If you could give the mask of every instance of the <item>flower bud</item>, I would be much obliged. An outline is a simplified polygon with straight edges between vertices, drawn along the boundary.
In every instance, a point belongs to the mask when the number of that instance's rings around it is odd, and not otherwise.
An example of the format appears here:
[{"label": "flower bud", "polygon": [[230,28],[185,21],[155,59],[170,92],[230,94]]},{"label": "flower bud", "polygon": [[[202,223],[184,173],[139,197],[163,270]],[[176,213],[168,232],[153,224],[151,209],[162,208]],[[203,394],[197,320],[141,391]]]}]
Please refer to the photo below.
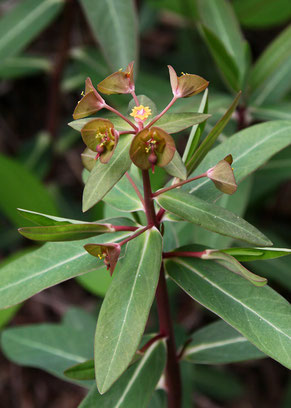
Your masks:
[{"label": "flower bud", "polygon": [[237,189],[236,181],[235,180],[232,167],[231,168],[232,160],[232,156],[228,154],[223,160],[219,161],[217,165],[211,168],[207,171],[207,175],[214,183],[217,188],[224,193],[232,195]]},{"label": "flower bud", "polygon": [[99,92],[110,95],[111,94],[125,94],[133,92],[135,88],[133,76],[133,68],[134,62],[131,62],[124,71],[122,69],[112,74],[99,83],[97,87]]},{"label": "flower bud", "polygon": [[94,87],[90,78],[87,78],[85,84],[85,93],[82,99],[78,103],[74,111],[73,116],[74,119],[80,119],[91,115],[102,109],[104,107],[105,103],[104,99],[102,98]]},{"label": "flower bud", "polygon": [[134,164],[138,167],[145,170],[152,168],[153,170],[155,165],[162,167],[166,166],[172,159],[176,150],[174,141],[172,137],[167,133],[161,129],[157,127],[151,127],[153,128],[143,130],[136,135],[133,140],[130,149],[130,156]]},{"label": "flower bud", "polygon": [[81,131],[82,138],[84,142],[91,151],[97,152],[95,159],[96,161],[99,157],[101,163],[107,163],[110,159],[113,154],[117,144],[118,138],[118,132],[114,129],[114,125],[109,120],[105,119],[98,119],[93,119],[85,124]]},{"label": "flower bud", "polygon": [[186,74],[182,73],[182,75],[178,77],[173,67],[168,65],[170,77],[170,81],[172,89],[173,95],[179,98],[189,97],[199,93],[208,87],[209,82],[200,76],[186,73]]},{"label": "flower bud", "polygon": [[107,244],[88,244],[84,245],[85,250],[90,254],[96,257],[101,260],[103,259],[105,266],[106,264],[107,270],[110,270],[111,277],[113,273],[117,263],[121,251],[121,247],[119,244],[113,243],[109,243]]}]

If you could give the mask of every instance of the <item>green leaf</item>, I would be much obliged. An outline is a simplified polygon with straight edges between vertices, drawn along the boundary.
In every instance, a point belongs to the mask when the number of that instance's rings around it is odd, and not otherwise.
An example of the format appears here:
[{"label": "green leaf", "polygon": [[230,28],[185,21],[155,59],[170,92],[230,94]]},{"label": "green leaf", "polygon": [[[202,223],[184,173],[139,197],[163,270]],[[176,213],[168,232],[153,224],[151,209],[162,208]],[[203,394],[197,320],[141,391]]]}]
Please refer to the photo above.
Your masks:
[{"label": "green leaf", "polygon": [[6,182],[0,183],[0,194],[1,198],[0,203],[0,210],[17,226],[25,224],[22,217],[17,213],[16,208],[19,207],[25,207],[30,208],[36,211],[42,211],[54,214],[57,214],[57,208],[51,196],[40,181],[29,171],[26,168],[16,161],[2,155],[0,155],[0,179]]},{"label": "green leaf", "polygon": [[[111,190],[103,199],[104,202],[121,211],[131,212],[136,211],[143,210],[143,206],[140,200],[129,181],[125,175]],[[134,181],[136,185],[137,184],[135,179]]]},{"label": "green leaf", "polygon": [[13,79],[26,76],[37,74],[40,72],[49,72],[51,68],[51,63],[47,58],[28,55],[21,55],[7,58],[2,62],[0,64],[0,78],[5,79]]},{"label": "green leaf", "polygon": [[193,340],[188,344],[182,357],[185,360],[197,364],[223,364],[250,360],[267,357],[242,335],[222,320],[218,320],[198,330],[193,333]]},{"label": "green leaf", "polygon": [[291,254],[291,249],[279,248],[260,248],[235,248],[221,249],[220,251],[235,257],[238,261],[243,262],[258,260],[273,259]]},{"label": "green leaf", "polygon": [[[234,160],[232,166],[234,169],[234,173],[237,184],[258,168],[275,154],[284,148],[291,144],[291,121],[271,121],[271,122],[255,125],[241,131],[237,133],[233,136],[213,149],[206,157],[201,164],[190,177],[203,173],[216,164],[218,160],[222,160],[226,154],[231,153]],[[206,179],[196,180],[193,186],[186,188],[190,193],[208,201],[213,201],[218,198],[221,194],[212,184],[211,180]]]},{"label": "green leaf", "polygon": [[17,208],[18,213],[30,221],[38,225],[45,226],[61,225],[74,224],[85,224],[88,222],[84,221],[71,219],[60,217],[55,216],[41,213],[24,209],[20,208]]},{"label": "green leaf", "polygon": [[228,236],[257,245],[267,246],[272,245],[271,241],[253,226],[241,218],[230,212],[216,205],[209,203],[194,196],[179,190],[165,192],[156,198],[159,205],[168,211],[190,222],[217,233]]},{"label": "green leaf", "polygon": [[0,23],[0,59],[2,62],[5,58],[13,56],[17,54],[22,50],[43,30],[54,20],[61,11],[64,4],[64,0],[27,0],[19,3],[8,13],[1,18]]},{"label": "green leaf", "polygon": [[97,161],[89,176],[84,189],[83,198],[83,211],[86,211],[92,207],[104,197],[119,180],[130,167],[131,163],[129,154],[130,142],[133,136],[129,135],[121,137],[113,155],[108,164],[104,164],[99,161]]},{"label": "green leaf", "polygon": [[105,234],[98,237],[75,242],[47,243],[40,248],[19,258],[0,269],[0,308],[5,308],[16,304],[47,288],[74,277],[97,269],[102,262],[88,254],[83,245],[89,243],[105,243],[114,242],[128,236],[133,232],[121,232],[123,233]]},{"label": "green leaf", "polygon": [[89,393],[79,406],[79,408],[93,408],[98,406],[98,408],[134,408],[138,407],[143,408],[147,408],[148,404],[158,382],[161,377],[166,361],[166,352],[165,341],[159,340],[154,343],[150,346],[141,360],[132,366],[125,372],[105,395],[100,395],[95,386],[91,389]]},{"label": "green leaf", "polygon": [[[99,119],[101,116],[109,120],[113,123],[116,130],[120,131],[125,131],[132,130],[132,127],[125,121],[121,118],[115,115],[116,116],[108,115],[98,115]],[[93,119],[94,119],[98,117],[92,116],[87,118],[75,120],[71,122],[68,123],[69,126],[74,129],[80,132],[81,130],[87,123]],[[129,120],[133,119],[130,117],[128,117]]]},{"label": "green leaf", "polygon": [[194,299],[219,316],[243,335],[260,350],[285,366],[291,369],[291,330],[290,326],[291,310],[288,302],[268,286],[258,288],[214,262],[210,261],[206,262],[200,259],[186,258],[188,259],[166,260],[166,269],[170,277],[187,293]]},{"label": "green leaf", "polygon": [[[203,132],[205,126],[205,122],[199,125],[197,124],[192,127],[183,155],[182,159],[184,163],[187,163],[190,159],[194,153],[199,143],[201,135]],[[208,111],[208,87],[204,92],[198,111],[200,113],[207,113]]]},{"label": "green leaf", "polygon": [[274,120],[291,120],[291,103],[287,101],[282,101],[284,102],[277,102],[277,103],[273,105],[251,106],[248,107],[250,113],[252,117],[261,121]]},{"label": "green leaf", "polygon": [[183,180],[186,180],[187,176],[187,170],[182,160],[182,159],[177,150],[176,150],[174,155],[173,158],[168,165],[164,166],[165,171],[172,176],[176,177]]},{"label": "green leaf", "polygon": [[291,49],[290,45],[291,37],[291,24],[266,48],[266,49],[255,64],[250,74],[250,78],[249,82],[250,86],[250,103],[259,106],[265,103],[277,101],[279,99],[285,94],[287,93],[291,86],[291,81],[289,73],[291,66]]},{"label": "green leaf", "polygon": [[184,113],[167,113],[160,118],[154,125],[161,128],[166,132],[170,134],[179,132],[189,127],[203,122],[207,120],[211,115],[200,113],[182,112]]},{"label": "green leaf", "polygon": [[[85,362],[92,357],[93,351],[93,342],[95,326],[95,318],[79,309],[73,308],[66,313],[61,324],[39,324],[9,328],[3,331],[1,339],[3,352],[7,358],[20,365],[39,368],[60,378],[68,381],[68,379],[63,373],[66,369],[74,364]],[[81,382],[80,385],[87,387],[90,383]]]},{"label": "green leaf", "polygon": [[[229,121],[235,109],[238,104],[240,96],[241,96],[241,92],[239,92],[233,101],[231,105],[225,113],[212,129],[189,160],[186,165],[188,173],[189,174],[198,166],[207,154]],[[217,159],[216,162],[217,164]]]},{"label": "green leaf", "polygon": [[286,21],[286,23],[291,16],[291,8],[289,0],[263,0],[265,1],[257,0],[233,0],[233,6],[235,11],[239,19],[243,26],[251,28],[262,28],[282,24]]},{"label": "green leaf", "polygon": [[95,268],[97,269],[82,275],[78,276],[75,278],[80,285],[91,293],[100,297],[104,297],[111,283],[112,278],[108,272],[106,265],[101,265]]},{"label": "green leaf", "polygon": [[64,371],[64,375],[67,377],[71,379],[80,380],[94,380],[95,378],[94,361],[95,360],[91,359],[81,363],[80,363],[69,368]]},{"label": "green leaf", "polygon": [[102,2],[98,0],[79,0],[91,29],[96,40],[101,46],[105,58],[112,69],[117,70],[124,68],[132,61],[138,61],[137,18],[135,6],[132,0],[123,1],[115,0],[106,0]]},{"label": "green leaf", "polygon": [[129,364],[140,342],[154,297],[158,281],[161,261],[162,241],[160,233],[154,228],[147,231],[128,243],[126,254],[122,261],[118,263],[110,286],[102,305],[97,324],[95,339],[95,366],[97,386],[101,394],[107,391],[125,370]]}]

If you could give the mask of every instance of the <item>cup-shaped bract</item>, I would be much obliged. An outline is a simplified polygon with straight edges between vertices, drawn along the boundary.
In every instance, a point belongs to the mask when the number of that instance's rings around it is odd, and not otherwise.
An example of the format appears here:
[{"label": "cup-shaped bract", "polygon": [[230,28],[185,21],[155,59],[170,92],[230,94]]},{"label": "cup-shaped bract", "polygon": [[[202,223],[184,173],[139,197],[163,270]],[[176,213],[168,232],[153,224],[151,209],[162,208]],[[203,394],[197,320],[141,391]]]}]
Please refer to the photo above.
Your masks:
[{"label": "cup-shaped bract", "polygon": [[171,85],[173,94],[177,98],[183,98],[192,96],[201,92],[207,88],[209,83],[203,78],[197,75],[191,74],[186,73],[186,74],[182,73],[182,75],[178,77],[173,67],[168,64]]},{"label": "cup-shaped bract", "polygon": [[233,170],[231,166],[232,162],[232,156],[228,154],[223,160],[219,161],[217,165],[211,168],[207,171],[207,175],[214,183],[217,188],[224,193],[232,195],[237,190],[237,186],[234,175]]},{"label": "cup-shaped bract", "polygon": [[133,68],[134,62],[131,62],[126,68],[125,70],[120,70],[112,74],[99,83],[97,87],[99,92],[110,95],[111,94],[125,94],[133,92],[135,89],[133,74]]},{"label": "cup-shaped bract", "polygon": [[113,123],[106,119],[96,118],[86,123],[81,130],[82,139],[88,148],[96,153],[95,159],[99,159],[101,163],[107,163],[112,156],[116,147],[118,140],[118,132],[114,128]]},{"label": "cup-shaped bract", "polygon": [[90,78],[87,78],[85,82],[85,93],[81,100],[78,103],[74,111],[73,116],[75,120],[83,118],[91,115],[99,111],[105,106],[105,102],[103,98],[102,98],[94,87]]},{"label": "cup-shaped bract", "polygon": [[133,140],[130,149],[130,156],[134,164],[138,167],[144,170],[147,170],[151,168],[154,169],[154,166],[163,167],[167,165],[172,159],[176,150],[174,141],[172,137],[167,133],[163,130],[157,127],[151,127],[153,128],[143,130],[136,135]]},{"label": "cup-shaped bract", "polygon": [[84,247],[87,252],[92,255],[101,260],[103,259],[104,262],[107,267],[107,270],[110,270],[111,277],[113,273],[117,263],[121,251],[121,247],[119,244],[115,243],[109,243],[107,244],[85,244]]}]

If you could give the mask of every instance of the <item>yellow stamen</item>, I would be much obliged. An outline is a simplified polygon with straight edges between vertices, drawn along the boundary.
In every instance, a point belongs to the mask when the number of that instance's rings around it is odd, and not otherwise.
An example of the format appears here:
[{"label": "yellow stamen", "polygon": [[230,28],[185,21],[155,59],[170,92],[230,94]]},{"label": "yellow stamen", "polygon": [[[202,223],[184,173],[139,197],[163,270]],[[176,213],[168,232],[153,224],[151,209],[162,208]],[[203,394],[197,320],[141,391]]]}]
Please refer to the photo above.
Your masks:
[{"label": "yellow stamen", "polygon": [[140,105],[139,107],[135,106],[130,114],[130,115],[134,117],[135,119],[142,120],[142,121],[148,118],[151,114],[152,113],[150,108],[146,106]]}]

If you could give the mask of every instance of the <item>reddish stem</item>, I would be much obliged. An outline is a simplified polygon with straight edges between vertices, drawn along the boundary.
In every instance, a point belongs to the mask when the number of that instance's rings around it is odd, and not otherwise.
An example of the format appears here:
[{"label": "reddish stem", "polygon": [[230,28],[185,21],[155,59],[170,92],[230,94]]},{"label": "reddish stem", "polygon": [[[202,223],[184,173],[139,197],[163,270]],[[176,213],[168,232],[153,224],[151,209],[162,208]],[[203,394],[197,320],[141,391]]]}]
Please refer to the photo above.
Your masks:
[{"label": "reddish stem", "polygon": [[120,137],[120,135],[129,134],[134,134],[137,132],[133,131],[122,131],[118,132]]},{"label": "reddish stem", "polygon": [[117,110],[109,105],[107,104],[105,104],[104,107],[105,109],[109,110],[114,113],[120,117],[125,121],[137,132],[138,130],[138,128],[126,117]]},{"label": "reddish stem", "polygon": [[170,102],[164,109],[164,110],[153,119],[149,124],[145,126],[145,128],[149,128],[165,114],[175,102],[176,102],[177,98],[175,95]]},{"label": "reddish stem", "polygon": [[131,92],[131,94],[135,102],[136,106],[139,106],[140,105],[137,97],[134,90]]},{"label": "reddish stem", "polygon": [[144,206],[145,206],[143,197],[142,196],[142,195],[137,186],[131,177],[128,172],[125,172],[126,176],[128,179],[130,183],[134,189],[141,202],[144,208]]},{"label": "reddish stem", "polygon": [[150,181],[149,174],[148,170],[142,170],[143,183],[144,189],[144,205],[148,223],[150,225],[154,225],[158,228],[159,228],[159,224],[156,218],[156,217],[152,196],[152,194]]},{"label": "reddish stem", "polygon": [[175,184],[169,187],[159,190],[152,194],[152,197],[156,197],[163,193],[181,186],[198,179],[205,177],[207,177],[207,173],[203,173],[203,174],[196,176],[192,178]]},{"label": "reddish stem", "polygon": [[204,253],[205,255],[205,251],[196,252],[186,251],[174,251],[170,252],[164,252],[163,254],[163,258],[183,257],[192,257],[201,258]]},{"label": "reddish stem", "polygon": [[159,333],[160,334],[158,334],[151,339],[139,350],[138,351],[139,354],[144,354],[152,344],[156,342],[156,341],[165,337],[164,335]]},{"label": "reddish stem", "polygon": [[161,222],[163,217],[166,211],[164,208],[160,208],[160,209],[157,215],[157,219],[160,224]]},{"label": "reddish stem", "polygon": [[147,230],[151,228],[152,228],[153,225],[147,225],[147,226],[139,230],[134,234],[120,242],[119,245],[121,246],[125,244],[135,238],[143,233]]},{"label": "reddish stem", "polygon": [[116,232],[121,231],[135,231],[139,228],[138,227],[130,226],[121,226],[111,225],[111,226]]}]

